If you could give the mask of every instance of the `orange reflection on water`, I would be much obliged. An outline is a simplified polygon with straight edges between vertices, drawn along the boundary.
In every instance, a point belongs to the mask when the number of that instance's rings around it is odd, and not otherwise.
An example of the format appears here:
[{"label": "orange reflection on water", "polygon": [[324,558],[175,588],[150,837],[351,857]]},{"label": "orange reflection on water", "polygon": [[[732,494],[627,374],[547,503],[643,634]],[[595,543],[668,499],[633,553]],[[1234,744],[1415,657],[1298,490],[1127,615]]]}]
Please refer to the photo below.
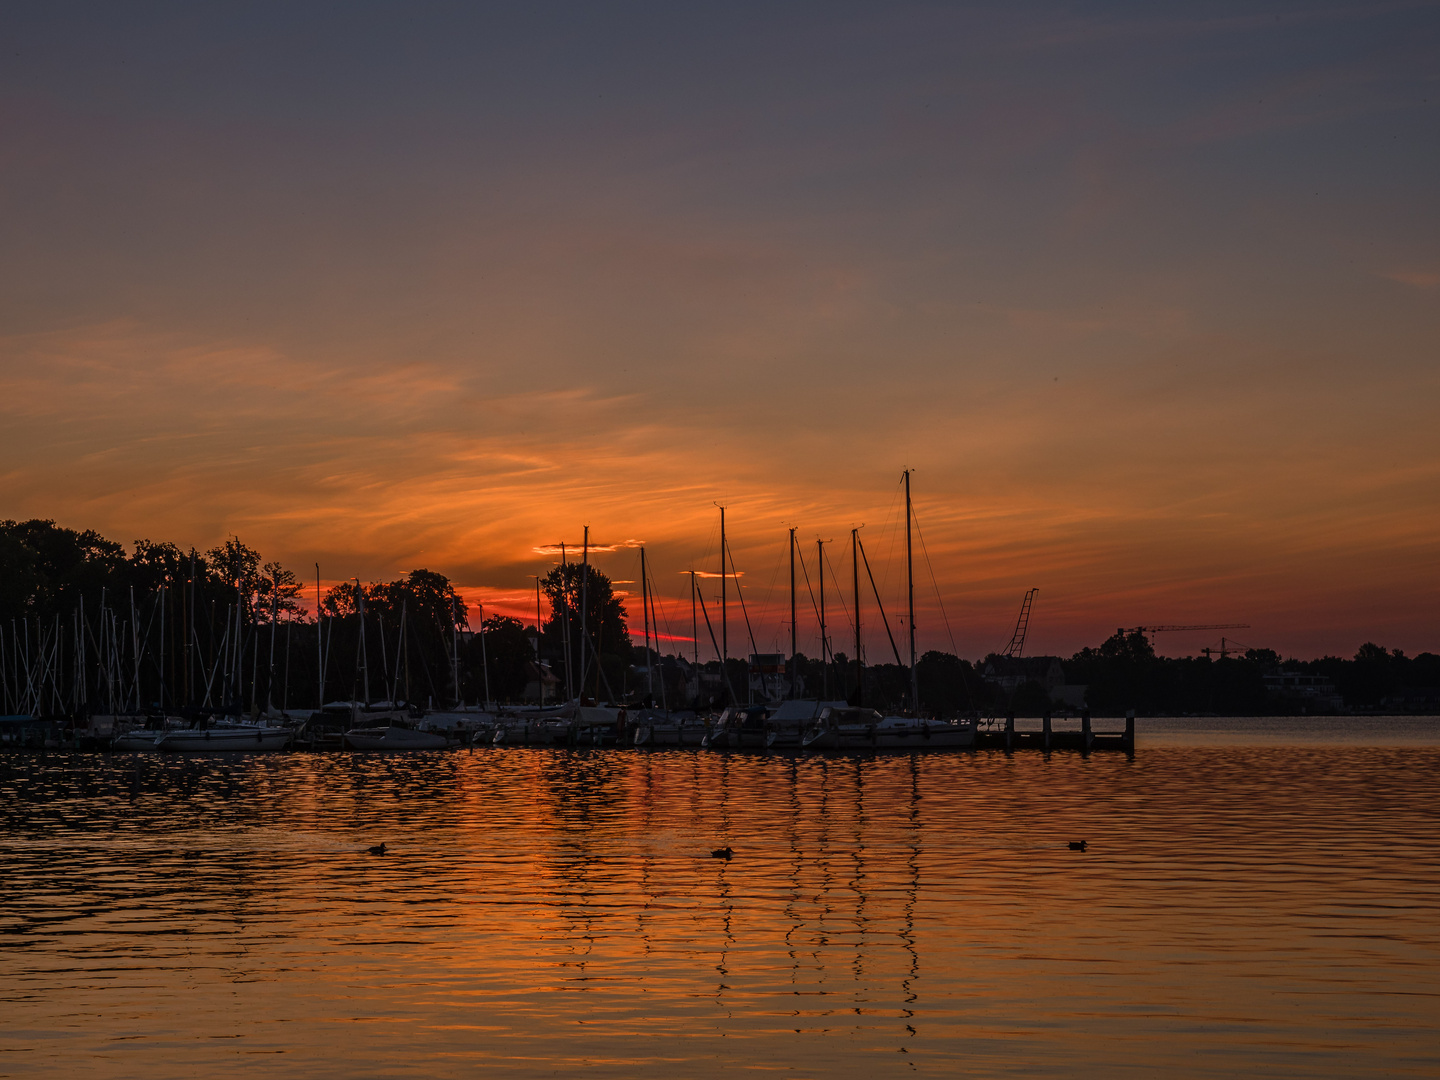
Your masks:
[{"label": "orange reflection on water", "polygon": [[[1433,852],[1432,781],[1440,749],[1318,746],[1259,748],[1160,747],[1125,757],[987,753],[873,760],[509,749],[398,757],[296,755],[231,761],[85,757],[11,758],[1,763],[6,821],[4,975],[6,1068],[22,1076],[101,1066],[107,1075],[213,1075],[254,1054],[276,1075],[536,1075],[585,1069],[604,1075],[708,1075],[736,1067],[787,1068],[801,1075],[868,1075],[891,1072],[1213,1076],[1273,1071],[1336,1076],[1421,1074],[1434,1069],[1440,864]],[[392,849],[381,858],[363,852],[380,838]]]}]

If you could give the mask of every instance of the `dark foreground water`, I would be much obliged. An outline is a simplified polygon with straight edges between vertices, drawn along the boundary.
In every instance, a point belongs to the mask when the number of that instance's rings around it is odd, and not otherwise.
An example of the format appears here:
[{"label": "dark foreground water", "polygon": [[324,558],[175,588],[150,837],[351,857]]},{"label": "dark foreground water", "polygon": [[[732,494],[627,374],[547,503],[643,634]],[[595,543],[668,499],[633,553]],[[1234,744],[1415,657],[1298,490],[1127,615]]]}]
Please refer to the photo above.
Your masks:
[{"label": "dark foreground water", "polygon": [[[506,748],[404,756],[288,755],[221,758],[59,754],[0,757],[0,1076],[202,1077],[260,1070],[267,1076],[699,1076],[747,1070],[801,1076],[1434,1076],[1440,1069],[1440,727],[1429,721],[1370,721],[1368,738],[1302,725],[1143,721],[1137,755],[1023,752],[856,759]],[[729,863],[708,854],[726,843],[736,850]]]}]

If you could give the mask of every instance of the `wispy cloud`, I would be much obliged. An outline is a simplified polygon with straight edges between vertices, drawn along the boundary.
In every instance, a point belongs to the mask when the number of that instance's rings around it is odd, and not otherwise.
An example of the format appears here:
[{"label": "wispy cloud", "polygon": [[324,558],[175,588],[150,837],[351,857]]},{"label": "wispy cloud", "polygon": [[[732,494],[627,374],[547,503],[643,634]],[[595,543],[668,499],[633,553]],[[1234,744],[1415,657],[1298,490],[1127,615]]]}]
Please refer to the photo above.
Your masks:
[{"label": "wispy cloud", "polygon": [[1440,286],[1440,271],[1417,269],[1400,269],[1383,273],[1381,276],[1390,281],[1420,289],[1430,289]]}]

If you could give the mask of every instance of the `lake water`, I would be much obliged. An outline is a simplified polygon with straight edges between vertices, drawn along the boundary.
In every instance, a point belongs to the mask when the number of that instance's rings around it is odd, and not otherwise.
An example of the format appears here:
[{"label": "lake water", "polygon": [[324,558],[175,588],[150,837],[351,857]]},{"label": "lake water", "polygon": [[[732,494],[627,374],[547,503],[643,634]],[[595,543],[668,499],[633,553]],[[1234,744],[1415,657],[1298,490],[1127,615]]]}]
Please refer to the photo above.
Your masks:
[{"label": "lake water", "polygon": [[257,1069],[278,1077],[701,1076],[749,1071],[801,1076],[1436,1076],[1440,1066],[1440,720],[1356,721],[1141,721],[1138,753],[982,752],[877,758],[725,756],[701,752],[576,751],[513,748],[392,756],[289,754],[227,757],[61,754],[0,756],[0,1076],[208,1077]]}]

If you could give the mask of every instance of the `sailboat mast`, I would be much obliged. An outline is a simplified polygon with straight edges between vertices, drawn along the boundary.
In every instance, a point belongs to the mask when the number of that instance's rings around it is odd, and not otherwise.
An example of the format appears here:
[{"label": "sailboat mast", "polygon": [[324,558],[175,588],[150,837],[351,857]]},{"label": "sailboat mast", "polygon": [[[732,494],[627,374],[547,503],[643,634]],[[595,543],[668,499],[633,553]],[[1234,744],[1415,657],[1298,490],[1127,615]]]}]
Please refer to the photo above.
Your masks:
[{"label": "sailboat mast", "polygon": [[819,620],[822,651],[823,697],[829,699],[828,677],[829,673],[829,662],[828,641],[826,633],[825,582],[823,548],[825,541],[817,539],[819,590]]},{"label": "sailboat mast", "polygon": [[541,664],[540,646],[541,642],[541,582],[540,575],[536,574],[536,598],[537,610],[535,644],[535,661],[537,684],[539,688],[540,705],[543,709],[545,688],[544,683],[544,673]]},{"label": "sailboat mast", "polygon": [[721,620],[722,624],[721,645],[721,674],[725,684],[728,688],[728,603],[726,563],[725,509],[722,505],[720,509],[720,562],[722,589]]},{"label": "sailboat mast", "polygon": [[644,641],[647,676],[647,690],[653,705],[653,663],[650,651],[649,599],[645,549],[642,545],[640,551],[640,562],[642,593],[642,609],[644,625]]},{"label": "sailboat mast", "polygon": [[[137,715],[141,710],[140,676],[141,672],[140,649],[138,618],[134,601],[134,588],[132,584],[129,591],[130,599],[132,656],[134,667],[134,699],[135,711]],[[28,649],[28,631],[27,633],[27,651]],[[39,628],[37,620],[37,634]]]},{"label": "sailboat mast", "polygon": [[852,586],[855,608],[855,649],[856,671],[856,693],[855,702],[857,706],[863,705],[863,670],[861,644],[861,598],[858,574],[858,528],[853,528],[852,533]]},{"label": "sailboat mast", "polygon": [[668,715],[668,696],[665,683],[665,673],[659,651],[659,626],[658,617],[655,610],[655,602],[653,592],[651,592],[649,601],[651,621],[655,627],[655,658],[657,665],[661,665],[661,697],[662,707]]},{"label": "sailboat mast", "polygon": [[912,511],[910,478],[911,470],[906,469],[904,473],[906,504],[907,581],[911,688],[913,714],[919,716],[918,685],[918,676],[916,668],[916,641],[914,599],[912,534]]},{"label": "sailboat mast", "polygon": [[[316,624],[317,634],[317,670],[319,678],[317,692],[317,710],[323,709],[324,703],[325,667],[324,663],[323,634],[323,622],[321,592],[320,567],[316,561],[317,589]],[[187,694],[188,690],[189,674],[187,668]]]},{"label": "sailboat mast", "polygon": [[561,542],[560,547],[562,557],[560,587],[560,594],[562,614],[562,644],[564,655],[566,686],[566,701],[574,700],[571,644],[570,639],[570,622],[569,617],[570,605],[567,558],[565,542]]},{"label": "sailboat mast", "polygon": [[[158,703],[163,713],[165,706],[165,625],[166,585],[161,585],[159,591],[159,614],[160,626],[158,655],[159,673],[159,690]],[[60,629],[57,616],[56,634],[58,643]],[[58,682],[56,688],[58,698]],[[57,677],[58,675],[58,661],[57,663]]]},{"label": "sailboat mast", "polygon": [[291,650],[291,642],[293,626],[293,612],[288,612],[284,671],[282,693],[282,705],[281,709],[282,715],[288,716],[288,690]]},{"label": "sailboat mast", "polygon": [[271,637],[268,668],[267,685],[267,713],[273,712],[273,688],[275,669],[275,658],[276,636],[278,628],[278,582],[272,574],[271,584],[272,588],[272,604]]},{"label": "sailboat mast", "polygon": [[483,602],[477,601],[477,616],[479,620],[479,632],[482,656],[482,671],[484,676],[485,698],[486,708],[492,700],[488,675],[488,658],[485,637],[485,630],[483,608]]},{"label": "sailboat mast", "polygon": [[587,632],[588,594],[588,524],[584,529],[583,545],[580,613],[579,682],[580,691],[583,695],[586,678],[586,671],[588,655],[587,650],[589,643]]},{"label": "sailboat mast", "polygon": [[[185,704],[189,706],[194,704],[193,689],[193,642],[195,638],[194,608],[195,590],[195,552],[193,547],[190,554],[190,572],[183,606],[185,623],[184,629],[185,671]],[[83,595],[82,597],[82,624],[83,622]],[[317,597],[317,619],[318,617],[318,595]]]},{"label": "sailboat mast", "polygon": [[408,675],[408,654],[406,650],[406,634],[408,607],[408,596],[402,599],[402,608],[397,637],[397,664],[390,694],[390,698],[392,705],[399,700],[398,689],[401,679],[402,660],[404,663],[406,692],[405,699],[408,705],[411,698]]},{"label": "sailboat mast", "polygon": [[589,652],[585,651],[591,641],[585,627],[590,606],[590,526],[585,526],[585,544],[580,555],[580,693],[585,693],[585,666],[589,659]]},{"label": "sailboat mast", "polygon": [[363,690],[364,704],[368,707],[370,703],[368,671],[368,651],[365,630],[364,607],[364,593],[356,577],[356,592],[358,600],[358,606],[360,638],[361,666],[364,684]]},{"label": "sailboat mast", "polygon": [[793,699],[799,696],[797,685],[798,679],[798,639],[796,618],[795,535],[796,530],[792,527],[789,532],[791,642],[791,695]]},{"label": "sailboat mast", "polygon": [[452,602],[452,685],[454,689],[454,698],[458,706],[462,704],[458,674],[459,669],[458,662],[458,628],[459,624],[458,599]]}]

